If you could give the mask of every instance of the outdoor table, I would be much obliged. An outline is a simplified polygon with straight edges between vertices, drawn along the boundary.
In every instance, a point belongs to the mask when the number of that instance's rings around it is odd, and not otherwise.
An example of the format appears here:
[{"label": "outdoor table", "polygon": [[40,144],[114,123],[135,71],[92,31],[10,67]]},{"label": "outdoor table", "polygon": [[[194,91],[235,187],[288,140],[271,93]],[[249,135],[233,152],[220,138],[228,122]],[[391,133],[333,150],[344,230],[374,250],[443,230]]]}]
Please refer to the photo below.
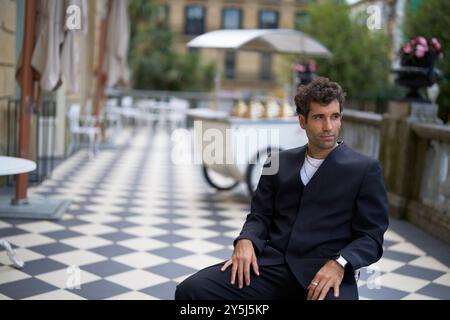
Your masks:
[{"label": "outdoor table", "polygon": [[[36,163],[30,160],[14,157],[0,156],[0,176],[13,175],[30,172],[36,169]],[[0,247],[3,247],[6,251],[8,256],[12,262],[17,268],[21,268],[24,266],[24,262],[17,260],[15,256],[15,251],[5,239],[0,239]]]}]

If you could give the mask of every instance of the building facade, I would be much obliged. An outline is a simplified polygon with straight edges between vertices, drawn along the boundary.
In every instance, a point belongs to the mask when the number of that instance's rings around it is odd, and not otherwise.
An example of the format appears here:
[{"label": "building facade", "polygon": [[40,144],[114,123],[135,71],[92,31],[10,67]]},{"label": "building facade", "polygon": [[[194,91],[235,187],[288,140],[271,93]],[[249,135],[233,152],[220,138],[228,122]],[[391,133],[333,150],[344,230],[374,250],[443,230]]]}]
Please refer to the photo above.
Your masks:
[{"label": "building facade", "polygon": [[[220,29],[249,29],[272,28],[295,29],[296,24],[305,17],[308,0],[212,0],[208,1],[190,0],[161,0],[160,2],[164,7],[167,17],[169,28],[175,33],[177,41],[177,51],[182,52],[188,52],[186,45],[193,38],[203,33]],[[279,75],[280,66],[282,62],[279,55],[267,53],[226,51],[220,53],[214,49],[202,49],[200,53],[203,61],[214,61],[223,70],[221,87],[225,90],[232,90],[273,91],[282,90],[283,83]]]}]

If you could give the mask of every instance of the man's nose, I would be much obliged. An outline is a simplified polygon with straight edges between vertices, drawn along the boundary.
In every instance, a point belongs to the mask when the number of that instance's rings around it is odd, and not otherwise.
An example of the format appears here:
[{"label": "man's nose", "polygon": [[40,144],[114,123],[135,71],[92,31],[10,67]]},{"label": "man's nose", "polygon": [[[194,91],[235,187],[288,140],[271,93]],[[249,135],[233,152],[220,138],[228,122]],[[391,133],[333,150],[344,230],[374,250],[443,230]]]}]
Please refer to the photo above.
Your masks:
[{"label": "man's nose", "polygon": [[332,128],[331,119],[326,119],[324,120],[323,129],[325,131],[330,131]]}]

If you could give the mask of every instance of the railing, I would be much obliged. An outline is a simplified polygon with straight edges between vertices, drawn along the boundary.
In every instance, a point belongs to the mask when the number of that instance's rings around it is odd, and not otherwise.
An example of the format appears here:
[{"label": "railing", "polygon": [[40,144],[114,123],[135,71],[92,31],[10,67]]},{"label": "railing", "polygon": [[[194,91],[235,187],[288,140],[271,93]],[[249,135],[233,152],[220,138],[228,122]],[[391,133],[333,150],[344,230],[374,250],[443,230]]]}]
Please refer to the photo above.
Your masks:
[{"label": "railing", "polygon": [[[40,183],[51,174],[57,163],[55,155],[56,123],[55,114],[56,116],[56,99],[52,96],[42,96],[39,108],[39,112],[33,116],[30,125],[30,155],[37,164],[37,169],[29,174],[29,183]],[[19,141],[20,101],[13,98],[7,98],[6,111],[6,156],[17,156],[18,145]],[[6,181],[7,185],[11,186],[13,183],[13,177],[9,176]]]},{"label": "railing", "polygon": [[358,151],[373,158],[378,159],[379,157],[380,141],[380,127],[382,119],[381,115],[373,113],[358,111],[347,109],[344,112],[343,125],[341,135],[341,137],[346,144]]},{"label": "railing", "polygon": [[418,136],[418,144],[424,146],[416,151],[423,157],[419,178],[421,182],[418,194],[418,199],[424,204],[434,209],[443,214],[450,215],[450,126],[431,124],[414,124],[412,127],[413,132]]}]

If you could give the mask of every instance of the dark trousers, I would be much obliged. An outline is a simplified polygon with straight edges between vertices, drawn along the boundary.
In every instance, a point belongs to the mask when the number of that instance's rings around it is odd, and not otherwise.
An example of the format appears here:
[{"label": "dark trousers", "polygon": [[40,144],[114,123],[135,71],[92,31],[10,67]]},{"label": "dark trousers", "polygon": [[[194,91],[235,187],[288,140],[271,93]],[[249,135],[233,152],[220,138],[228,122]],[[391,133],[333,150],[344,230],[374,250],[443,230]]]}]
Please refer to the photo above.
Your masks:
[{"label": "dark trousers", "polygon": [[188,278],[178,285],[176,289],[175,296],[175,300],[263,300],[286,299],[306,299],[306,292],[299,284],[286,264],[282,264],[269,266],[259,266],[260,276],[255,275],[251,270],[251,281],[250,286],[246,286],[244,281],[243,289],[239,289],[237,276],[234,285],[230,285],[231,275],[231,266],[223,272],[220,270],[224,263],[220,263],[201,270]]}]

